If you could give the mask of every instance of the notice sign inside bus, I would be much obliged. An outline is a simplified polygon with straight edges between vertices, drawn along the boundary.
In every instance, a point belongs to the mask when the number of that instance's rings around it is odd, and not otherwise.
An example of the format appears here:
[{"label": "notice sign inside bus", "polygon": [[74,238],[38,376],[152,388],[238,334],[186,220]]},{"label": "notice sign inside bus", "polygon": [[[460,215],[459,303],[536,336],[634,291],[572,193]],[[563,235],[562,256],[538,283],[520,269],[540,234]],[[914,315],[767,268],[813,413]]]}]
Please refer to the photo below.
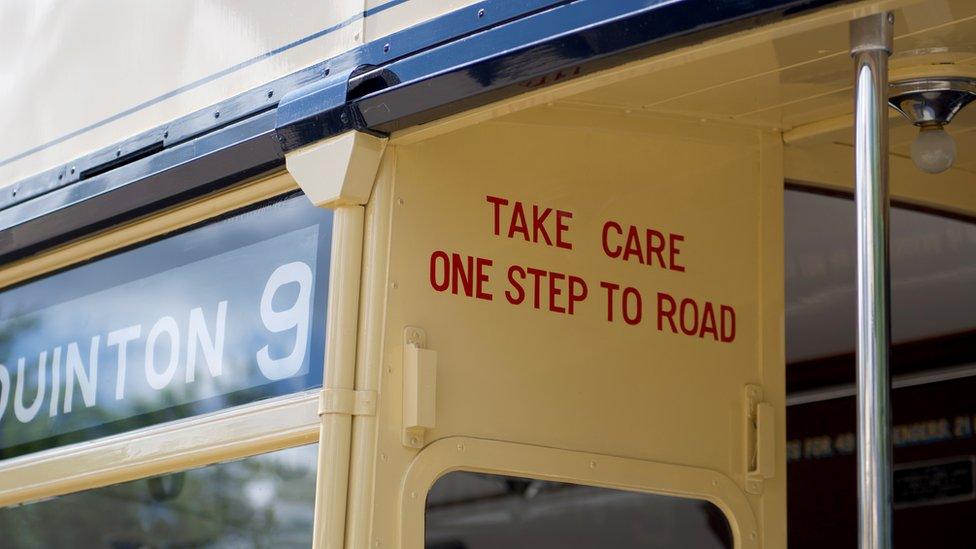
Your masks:
[{"label": "notice sign inside bus", "polygon": [[331,212],[313,207],[303,196],[295,196],[222,219],[0,292],[0,458],[11,456],[320,386],[324,351],[325,300],[327,295]]}]

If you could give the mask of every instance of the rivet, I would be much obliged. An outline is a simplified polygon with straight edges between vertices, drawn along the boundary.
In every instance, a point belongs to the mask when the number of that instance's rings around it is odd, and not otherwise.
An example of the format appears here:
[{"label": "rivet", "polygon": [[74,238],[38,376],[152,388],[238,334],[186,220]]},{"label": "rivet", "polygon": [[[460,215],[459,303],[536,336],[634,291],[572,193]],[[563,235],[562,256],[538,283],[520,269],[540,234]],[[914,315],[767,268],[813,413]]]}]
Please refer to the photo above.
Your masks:
[{"label": "rivet", "polygon": [[411,492],[411,498],[416,499],[417,497],[417,492],[413,491],[415,492]]},{"label": "rivet", "polygon": [[385,453],[381,453],[380,456],[382,461],[388,461],[388,455]]},{"label": "rivet", "polygon": [[341,114],[340,112],[340,120],[342,124],[348,124],[349,120],[348,118],[348,114],[346,112],[342,112]]},{"label": "rivet", "polygon": [[592,461],[592,459],[589,463],[589,467],[592,469],[595,469],[597,465],[596,461]]},{"label": "rivet", "polygon": [[330,68],[325,68],[324,71],[324,75],[327,76],[330,74]]},{"label": "rivet", "polygon": [[12,195],[15,196],[17,195],[19,189],[18,188],[14,188],[12,191]]},{"label": "rivet", "polygon": [[483,18],[486,13],[485,9],[483,8],[481,9],[479,9],[477,13],[478,18]]},{"label": "rivet", "polygon": [[165,139],[169,137],[169,134],[167,130],[165,133],[164,131],[163,138]]},{"label": "rivet", "polygon": [[892,13],[889,13],[887,16],[887,21],[889,24],[893,24],[894,22],[894,17]]},{"label": "rivet", "polygon": [[274,92],[273,90],[269,90],[267,93],[267,97],[270,98],[272,98],[274,94]]},{"label": "rivet", "polygon": [[464,452],[465,450],[465,446],[463,442],[457,444],[457,451],[460,452]]},{"label": "rivet", "polygon": [[386,43],[388,44],[384,44],[383,49],[384,53],[388,53],[390,50],[390,44]]},{"label": "rivet", "polygon": [[754,531],[753,530],[750,534],[750,540],[755,540],[757,537],[757,533]]},{"label": "rivet", "polygon": [[74,174],[76,170],[75,167],[71,167],[70,172],[72,174]]},{"label": "rivet", "polygon": [[220,112],[219,111],[215,111],[213,116],[214,116],[215,119],[219,118],[220,114]]},{"label": "rivet", "polygon": [[58,174],[58,178],[59,180],[63,179],[63,177],[64,173],[62,172]]},{"label": "rivet", "polygon": [[117,150],[116,153],[116,157],[119,157],[121,154],[121,150]]},{"label": "rivet", "polygon": [[419,443],[419,439],[416,437],[411,437],[410,441],[412,445],[418,445]]},{"label": "rivet", "polygon": [[392,281],[394,282],[391,282],[391,287],[392,289],[396,289],[398,288],[398,284],[396,281]]},{"label": "rivet", "polygon": [[398,198],[397,200],[397,204],[402,206],[405,203],[403,198]]},{"label": "rivet", "polygon": [[718,485],[718,481],[716,480],[712,480],[711,483],[713,487],[717,487]]}]

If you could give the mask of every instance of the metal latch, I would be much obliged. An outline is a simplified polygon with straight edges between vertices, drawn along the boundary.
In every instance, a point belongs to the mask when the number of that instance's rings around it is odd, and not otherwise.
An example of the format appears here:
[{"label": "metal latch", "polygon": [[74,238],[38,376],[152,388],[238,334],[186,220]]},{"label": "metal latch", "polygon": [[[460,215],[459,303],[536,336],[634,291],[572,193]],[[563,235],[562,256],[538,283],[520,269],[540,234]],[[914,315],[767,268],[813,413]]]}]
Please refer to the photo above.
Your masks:
[{"label": "metal latch", "polygon": [[426,334],[421,328],[408,327],[404,330],[402,415],[403,419],[403,433],[402,442],[405,447],[423,448],[426,430],[434,428],[435,422],[437,353],[426,348]]},{"label": "metal latch", "polygon": [[746,492],[752,494],[761,494],[763,490],[763,480],[774,477],[775,471],[775,410],[771,404],[763,401],[763,388],[758,385],[746,385],[745,390],[746,446]]},{"label": "metal latch", "polygon": [[318,410],[319,415],[331,414],[354,415],[371,416],[375,415],[377,395],[375,391],[359,391],[350,389],[326,388],[320,394]]}]

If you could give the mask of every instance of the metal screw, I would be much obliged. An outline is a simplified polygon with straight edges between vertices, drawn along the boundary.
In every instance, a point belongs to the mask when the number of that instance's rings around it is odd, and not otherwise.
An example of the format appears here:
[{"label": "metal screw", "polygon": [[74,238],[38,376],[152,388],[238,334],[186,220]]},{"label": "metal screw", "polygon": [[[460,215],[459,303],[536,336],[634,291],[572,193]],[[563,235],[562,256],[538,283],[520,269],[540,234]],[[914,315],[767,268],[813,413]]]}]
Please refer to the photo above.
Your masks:
[{"label": "metal screw", "polygon": [[485,9],[481,8],[483,9],[479,9],[477,13],[478,18],[482,18],[484,17],[486,13]]},{"label": "metal screw", "polygon": [[383,49],[384,53],[388,53],[390,50],[390,44],[386,43],[388,44],[384,44]]},{"label": "metal screw", "polygon": [[349,123],[348,114],[344,112],[343,111],[340,115],[340,120],[342,124],[347,124]]}]

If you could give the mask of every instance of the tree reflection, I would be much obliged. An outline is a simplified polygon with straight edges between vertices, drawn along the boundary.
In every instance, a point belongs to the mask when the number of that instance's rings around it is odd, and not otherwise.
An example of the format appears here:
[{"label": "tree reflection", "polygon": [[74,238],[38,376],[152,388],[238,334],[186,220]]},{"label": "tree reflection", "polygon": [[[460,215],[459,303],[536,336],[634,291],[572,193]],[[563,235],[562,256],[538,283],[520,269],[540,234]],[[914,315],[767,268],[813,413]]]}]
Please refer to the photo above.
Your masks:
[{"label": "tree reflection", "polygon": [[316,447],[312,445],[285,450],[194,470],[149,478],[60,497],[50,500],[0,510],[0,546],[13,549],[51,547],[99,547],[112,548],[251,547],[255,548],[306,547],[310,546],[314,498]]}]

